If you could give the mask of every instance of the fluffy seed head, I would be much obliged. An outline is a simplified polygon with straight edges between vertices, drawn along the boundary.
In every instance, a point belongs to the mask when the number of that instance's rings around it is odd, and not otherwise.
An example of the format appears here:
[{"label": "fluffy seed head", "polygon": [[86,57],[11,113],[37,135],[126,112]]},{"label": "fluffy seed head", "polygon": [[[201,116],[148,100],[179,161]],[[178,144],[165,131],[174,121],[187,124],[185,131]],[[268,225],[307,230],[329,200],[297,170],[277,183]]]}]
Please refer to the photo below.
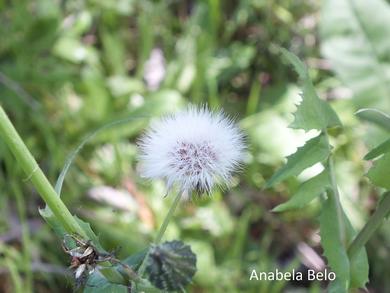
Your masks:
[{"label": "fluffy seed head", "polygon": [[191,106],[185,110],[153,122],[149,130],[144,134],[139,143],[140,150],[141,172],[144,177],[152,179],[160,178],[166,181],[168,188],[176,184],[185,191],[197,190],[210,192],[211,188],[216,184],[227,185],[233,173],[243,160],[243,151],[245,147],[242,134],[233,121],[225,116],[223,112],[212,112],[204,107],[199,108]]}]

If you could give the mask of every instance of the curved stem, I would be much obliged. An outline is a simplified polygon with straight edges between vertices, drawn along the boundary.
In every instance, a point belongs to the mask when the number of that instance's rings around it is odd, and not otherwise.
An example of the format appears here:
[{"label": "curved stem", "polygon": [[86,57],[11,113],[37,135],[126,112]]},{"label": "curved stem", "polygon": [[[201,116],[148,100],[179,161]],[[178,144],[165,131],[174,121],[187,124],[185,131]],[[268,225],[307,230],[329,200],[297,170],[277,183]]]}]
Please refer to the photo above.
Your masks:
[{"label": "curved stem", "polygon": [[63,226],[68,233],[76,233],[85,238],[88,238],[83,230],[62,201],[53,188],[35,160],[22,140],[0,104],[0,136],[7,145],[16,158],[17,161],[25,172],[42,198],[49,207],[55,216]]},{"label": "curved stem", "polygon": [[367,242],[371,237],[373,233],[377,230],[385,217],[389,214],[390,210],[390,191],[384,194],[382,199],[378,206],[378,207],[374,213],[350,245],[348,249],[348,256],[352,259]]}]

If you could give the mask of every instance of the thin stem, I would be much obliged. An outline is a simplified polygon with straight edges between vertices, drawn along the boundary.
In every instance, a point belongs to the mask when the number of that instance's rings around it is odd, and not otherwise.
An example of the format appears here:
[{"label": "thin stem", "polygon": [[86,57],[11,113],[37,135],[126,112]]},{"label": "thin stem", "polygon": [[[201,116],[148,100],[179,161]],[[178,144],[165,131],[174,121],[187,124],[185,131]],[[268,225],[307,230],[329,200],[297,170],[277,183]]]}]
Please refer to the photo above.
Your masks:
[{"label": "thin stem", "polygon": [[[184,192],[181,189],[176,196],[171,206],[170,207],[168,212],[162,224],[154,241],[154,244],[159,244],[161,241],[165,233],[169,223],[177,207]],[[149,250],[148,250],[139,268],[138,273],[140,277],[142,277],[146,268],[147,261],[149,254]]]},{"label": "thin stem", "polygon": [[0,136],[7,145],[16,158],[17,161],[25,172],[42,198],[49,207],[55,216],[63,226],[68,233],[76,233],[85,238],[88,238],[83,230],[62,201],[53,188],[35,160],[22,140],[14,127],[1,106],[0,104]]},{"label": "thin stem", "polygon": [[24,90],[22,86],[21,86],[16,82],[8,77],[4,73],[0,72],[0,83],[2,84],[14,92],[19,99],[26,104],[30,106],[33,110],[37,110],[41,107],[40,103],[36,100],[28,93]]},{"label": "thin stem", "polygon": [[354,240],[353,240],[348,249],[348,255],[351,260],[367,242],[371,237],[374,232],[378,229],[382,222],[385,217],[389,214],[390,210],[390,191],[383,195],[383,198],[379,204],[378,207],[374,213],[370,218],[363,228],[358,234]]},{"label": "thin stem", "polygon": [[159,230],[155,240],[154,242],[155,244],[159,244],[160,243],[162,238],[173,215],[179,203],[183,193],[181,190],[176,196],[164,220],[164,221]]}]

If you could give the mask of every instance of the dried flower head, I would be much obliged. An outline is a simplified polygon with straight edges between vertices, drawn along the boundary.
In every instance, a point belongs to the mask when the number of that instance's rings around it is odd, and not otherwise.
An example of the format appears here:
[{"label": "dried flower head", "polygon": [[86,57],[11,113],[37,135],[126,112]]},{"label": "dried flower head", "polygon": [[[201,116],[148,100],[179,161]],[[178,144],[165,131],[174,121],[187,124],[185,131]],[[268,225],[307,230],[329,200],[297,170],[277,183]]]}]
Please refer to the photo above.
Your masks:
[{"label": "dried flower head", "polygon": [[204,107],[189,106],[186,110],[153,122],[150,128],[141,139],[139,144],[140,148],[141,172],[144,177],[152,179],[160,178],[165,180],[169,188],[176,183],[185,191],[197,190],[201,192],[209,192],[215,184],[222,185],[229,183],[232,174],[242,161],[243,157],[243,151],[245,147],[242,134],[233,121],[225,116],[223,112],[212,112]]}]

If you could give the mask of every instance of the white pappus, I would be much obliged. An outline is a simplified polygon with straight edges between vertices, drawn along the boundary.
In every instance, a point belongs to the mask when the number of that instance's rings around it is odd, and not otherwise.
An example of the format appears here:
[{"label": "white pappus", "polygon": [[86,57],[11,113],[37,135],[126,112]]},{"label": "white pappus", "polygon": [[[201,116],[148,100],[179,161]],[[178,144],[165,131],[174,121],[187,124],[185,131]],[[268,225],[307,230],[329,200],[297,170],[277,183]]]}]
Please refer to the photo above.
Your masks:
[{"label": "white pappus", "polygon": [[164,179],[169,190],[173,185],[178,185],[183,191],[190,192],[194,190],[202,192],[210,192],[214,185],[228,186],[233,172],[239,167],[243,159],[243,153],[245,146],[243,134],[233,121],[225,115],[222,111],[214,112],[205,107],[189,106],[187,109],[152,122],[151,126],[141,138],[139,142],[141,169],[141,175],[146,178],[153,179]]}]

